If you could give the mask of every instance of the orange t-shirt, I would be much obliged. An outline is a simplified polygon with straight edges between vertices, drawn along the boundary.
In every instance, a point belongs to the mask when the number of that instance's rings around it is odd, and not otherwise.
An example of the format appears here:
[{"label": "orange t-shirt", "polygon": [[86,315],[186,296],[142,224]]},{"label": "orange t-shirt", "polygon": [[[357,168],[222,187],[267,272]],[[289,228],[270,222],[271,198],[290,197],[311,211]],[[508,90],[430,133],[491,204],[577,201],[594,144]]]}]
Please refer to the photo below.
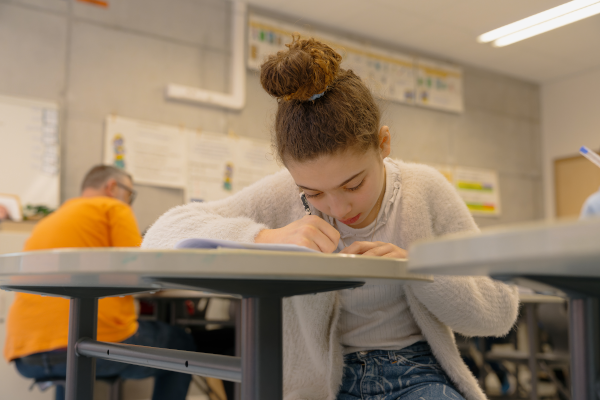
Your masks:
[{"label": "orange t-shirt", "polygon": [[[64,203],[58,210],[39,222],[25,244],[24,251],[64,248],[97,247],[139,247],[142,241],[133,212],[129,206],[118,200],[107,197],[74,198]],[[5,343],[4,356],[8,361],[31,354],[66,348],[68,339],[69,299],[18,293],[10,309],[7,321],[7,338]],[[133,335],[138,327],[133,298],[130,296],[99,299],[97,339],[101,341],[120,342]]]}]

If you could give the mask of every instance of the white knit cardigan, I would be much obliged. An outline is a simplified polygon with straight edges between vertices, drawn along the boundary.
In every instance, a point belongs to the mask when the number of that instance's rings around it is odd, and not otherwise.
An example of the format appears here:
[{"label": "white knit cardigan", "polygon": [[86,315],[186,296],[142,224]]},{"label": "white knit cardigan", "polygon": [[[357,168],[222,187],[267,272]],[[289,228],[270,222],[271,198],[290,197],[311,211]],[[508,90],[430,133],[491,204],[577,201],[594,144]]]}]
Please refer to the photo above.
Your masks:
[{"label": "white knit cardigan", "polygon": [[[485,277],[458,277],[436,276],[433,283],[409,283],[405,284],[406,298],[413,316],[441,366],[467,400],[480,400],[487,399],[476,380],[463,362],[456,347],[453,331],[469,336],[503,336],[512,328],[518,312],[518,296],[516,288]],[[288,171],[285,170],[267,177],[224,200],[205,203],[193,203],[173,208],[159,218],[146,234],[142,247],[172,249],[176,242],[184,238],[205,237],[251,243],[262,229],[280,228],[304,216],[304,210],[298,196],[298,189]],[[343,372],[343,355],[337,329],[340,305],[337,291],[313,295],[297,296],[283,300],[284,379],[284,400],[334,400],[341,384]],[[415,241],[458,232],[477,232],[478,228],[462,200],[444,177],[431,167],[385,159],[386,168],[396,182],[391,187],[400,188],[400,198],[394,202],[393,207],[399,207],[395,221],[386,221],[398,225],[399,238],[391,238],[390,242],[406,249]]]}]

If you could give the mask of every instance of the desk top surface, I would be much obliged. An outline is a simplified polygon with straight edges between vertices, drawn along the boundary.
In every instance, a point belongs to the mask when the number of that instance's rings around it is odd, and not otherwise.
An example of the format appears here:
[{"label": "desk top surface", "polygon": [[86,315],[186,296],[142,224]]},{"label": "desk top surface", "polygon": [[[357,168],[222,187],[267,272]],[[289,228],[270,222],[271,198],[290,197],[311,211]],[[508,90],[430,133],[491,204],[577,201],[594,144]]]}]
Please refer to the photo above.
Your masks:
[{"label": "desk top surface", "polygon": [[[148,250],[136,248],[66,249],[0,255],[0,285],[98,287],[148,287],[149,283],[158,281],[162,278],[188,278],[254,280],[341,281],[386,284],[409,280],[432,281],[431,276],[408,273],[406,260],[345,255],[220,249],[212,250]],[[165,288],[170,286],[153,283],[152,287]]]},{"label": "desk top surface", "polygon": [[408,270],[415,273],[454,275],[527,276],[554,276],[587,277],[600,280],[600,218],[586,221],[574,221],[553,223],[545,222],[492,230],[474,235],[456,235],[416,244],[409,251],[410,257]]}]

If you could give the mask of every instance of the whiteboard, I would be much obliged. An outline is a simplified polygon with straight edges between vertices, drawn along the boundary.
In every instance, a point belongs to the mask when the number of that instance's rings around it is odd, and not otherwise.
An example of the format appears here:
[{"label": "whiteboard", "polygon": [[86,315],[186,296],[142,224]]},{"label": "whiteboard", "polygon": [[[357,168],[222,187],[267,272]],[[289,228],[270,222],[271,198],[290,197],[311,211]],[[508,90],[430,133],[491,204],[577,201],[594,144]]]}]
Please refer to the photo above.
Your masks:
[{"label": "whiteboard", "polygon": [[0,193],[13,194],[19,196],[23,206],[32,205],[41,205],[54,209],[59,206],[60,164],[58,118],[58,104],[51,102],[0,96]]}]

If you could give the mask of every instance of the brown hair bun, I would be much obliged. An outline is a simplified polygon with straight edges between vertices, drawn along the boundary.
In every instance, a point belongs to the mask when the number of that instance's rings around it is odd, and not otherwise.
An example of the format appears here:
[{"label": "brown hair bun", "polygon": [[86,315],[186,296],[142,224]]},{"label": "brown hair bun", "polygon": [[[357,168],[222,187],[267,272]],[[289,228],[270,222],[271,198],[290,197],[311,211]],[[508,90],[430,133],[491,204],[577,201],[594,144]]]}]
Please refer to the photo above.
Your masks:
[{"label": "brown hair bun", "polygon": [[342,57],[329,46],[315,39],[302,39],[294,34],[292,42],[286,45],[289,49],[270,56],[261,66],[261,83],[263,87],[271,96],[286,100],[296,99],[304,101],[308,100],[314,95],[324,92],[329,84],[334,81],[340,69],[340,64]]}]

